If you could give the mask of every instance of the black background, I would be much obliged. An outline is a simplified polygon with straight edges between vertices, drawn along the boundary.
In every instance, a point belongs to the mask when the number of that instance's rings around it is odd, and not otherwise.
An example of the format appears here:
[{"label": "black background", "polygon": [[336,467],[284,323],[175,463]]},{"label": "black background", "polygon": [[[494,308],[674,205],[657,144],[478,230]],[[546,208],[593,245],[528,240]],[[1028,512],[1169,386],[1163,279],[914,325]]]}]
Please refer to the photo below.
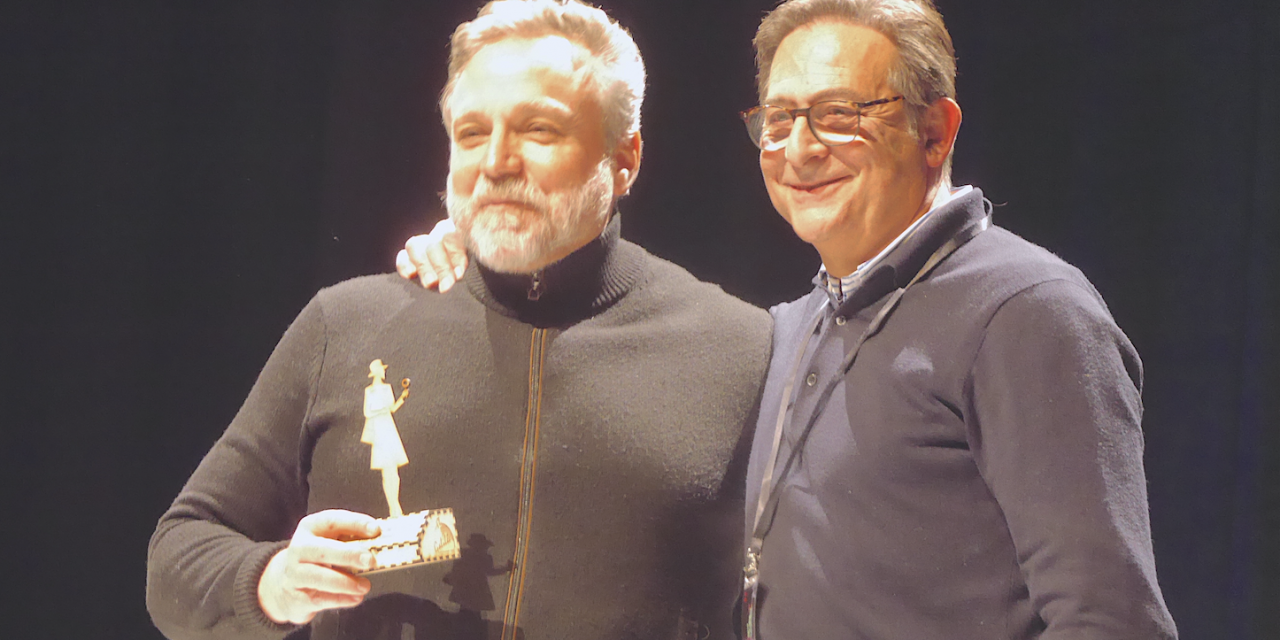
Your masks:
[{"label": "black background", "polygon": [[[155,521],[236,410],[279,335],[316,289],[351,276],[388,270],[402,240],[439,218],[447,148],[434,98],[443,84],[448,34],[477,4],[372,0],[365,2],[139,3],[45,3],[0,13],[1,134],[0,345],[7,582],[1,635],[14,638],[158,638],[143,608],[146,544]],[[1144,358],[1148,478],[1160,584],[1184,638],[1278,638],[1280,587],[1277,329],[1280,78],[1280,4],[1272,0],[1087,0],[1054,3],[1007,0],[942,1],[959,56],[959,101],[966,112],[955,161],[956,183],[979,185],[998,206],[996,221],[1080,266],[1099,288]],[[635,34],[651,74],[644,112],[645,158],[633,195],[623,201],[624,235],[756,304],[769,305],[805,293],[818,259],[772,211],[736,112],[754,104],[751,35],[773,0],[611,0],[604,6]]]}]

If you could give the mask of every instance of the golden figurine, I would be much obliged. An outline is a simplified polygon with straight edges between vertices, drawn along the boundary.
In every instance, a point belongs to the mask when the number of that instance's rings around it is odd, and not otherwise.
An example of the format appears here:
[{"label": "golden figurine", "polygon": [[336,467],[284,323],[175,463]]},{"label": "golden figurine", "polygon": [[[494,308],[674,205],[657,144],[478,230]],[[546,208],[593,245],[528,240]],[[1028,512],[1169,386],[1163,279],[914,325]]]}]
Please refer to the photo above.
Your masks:
[{"label": "golden figurine", "polygon": [[374,539],[356,541],[374,554],[376,566],[370,572],[454,559],[459,558],[460,550],[455,519],[451,509],[434,509],[404,514],[399,499],[400,478],[398,469],[408,463],[408,458],[392,415],[401,407],[409,396],[410,378],[401,379],[401,395],[396,399],[392,388],[385,380],[387,367],[380,358],[369,364],[369,377],[373,379],[364,392],[363,412],[365,420],[360,442],[371,445],[371,469],[381,471],[384,494],[387,500],[390,517],[378,520],[382,533]]},{"label": "golden figurine", "polygon": [[404,516],[399,500],[400,481],[398,468],[406,464],[408,459],[392,416],[403,404],[409,395],[410,379],[402,379],[402,392],[399,398],[394,398],[392,387],[385,382],[386,366],[379,358],[371,361],[369,376],[374,379],[364,392],[364,409],[365,423],[360,442],[372,445],[371,458],[371,469],[382,471],[383,486],[391,517]]}]

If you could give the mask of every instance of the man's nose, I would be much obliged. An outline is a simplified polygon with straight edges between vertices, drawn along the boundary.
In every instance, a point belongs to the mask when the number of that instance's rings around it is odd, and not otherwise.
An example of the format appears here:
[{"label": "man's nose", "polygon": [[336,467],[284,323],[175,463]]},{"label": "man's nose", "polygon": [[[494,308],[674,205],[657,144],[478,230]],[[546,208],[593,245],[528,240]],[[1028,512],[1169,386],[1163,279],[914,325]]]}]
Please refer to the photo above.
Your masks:
[{"label": "man's nose", "polygon": [[797,115],[793,121],[792,128],[785,147],[785,154],[787,161],[791,164],[798,166],[802,165],[814,158],[823,156],[828,153],[828,147],[819,141],[814,135],[810,127],[808,115]]},{"label": "man's nose", "polygon": [[517,174],[523,169],[518,146],[505,131],[498,130],[493,132],[488,143],[483,165],[484,173],[491,178],[496,179]]}]

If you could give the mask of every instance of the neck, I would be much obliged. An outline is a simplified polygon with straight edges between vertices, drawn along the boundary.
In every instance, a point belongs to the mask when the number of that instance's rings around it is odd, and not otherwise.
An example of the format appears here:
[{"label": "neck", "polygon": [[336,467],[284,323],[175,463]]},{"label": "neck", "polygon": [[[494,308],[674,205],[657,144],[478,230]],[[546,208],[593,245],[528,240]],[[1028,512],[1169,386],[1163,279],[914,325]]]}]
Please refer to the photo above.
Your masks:
[{"label": "neck", "polygon": [[550,326],[570,323],[595,314],[629,292],[639,274],[640,263],[632,245],[629,249],[620,239],[620,219],[615,215],[600,235],[560,260],[531,273],[513,274],[496,272],[479,263],[464,276],[464,281],[475,297],[496,311],[538,326]]},{"label": "neck", "polygon": [[851,246],[843,244],[828,248],[818,248],[823,263],[823,267],[829,275],[839,278],[852,274],[862,265],[882,252],[924,215],[947,200],[950,194],[950,190],[945,182],[939,181],[927,190],[915,212],[901,224],[879,237],[876,242],[868,246]]}]

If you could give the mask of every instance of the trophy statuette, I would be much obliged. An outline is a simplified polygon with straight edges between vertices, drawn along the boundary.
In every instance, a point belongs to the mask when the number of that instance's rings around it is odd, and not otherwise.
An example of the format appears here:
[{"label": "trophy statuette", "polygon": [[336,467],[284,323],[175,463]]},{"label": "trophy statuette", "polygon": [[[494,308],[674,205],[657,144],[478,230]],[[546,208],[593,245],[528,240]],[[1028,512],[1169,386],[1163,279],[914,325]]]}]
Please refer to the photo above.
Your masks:
[{"label": "trophy statuette", "polygon": [[432,509],[404,514],[399,501],[399,467],[409,462],[392,415],[401,407],[409,395],[410,379],[401,380],[402,393],[395,399],[392,387],[384,381],[387,367],[379,358],[370,362],[369,375],[373,380],[365,389],[364,404],[365,423],[360,442],[372,445],[370,469],[381,471],[390,517],[376,520],[382,529],[380,535],[374,538],[350,542],[368,549],[375,557],[375,568],[360,573],[365,574],[455,559],[461,555],[454,514],[450,508]]}]

